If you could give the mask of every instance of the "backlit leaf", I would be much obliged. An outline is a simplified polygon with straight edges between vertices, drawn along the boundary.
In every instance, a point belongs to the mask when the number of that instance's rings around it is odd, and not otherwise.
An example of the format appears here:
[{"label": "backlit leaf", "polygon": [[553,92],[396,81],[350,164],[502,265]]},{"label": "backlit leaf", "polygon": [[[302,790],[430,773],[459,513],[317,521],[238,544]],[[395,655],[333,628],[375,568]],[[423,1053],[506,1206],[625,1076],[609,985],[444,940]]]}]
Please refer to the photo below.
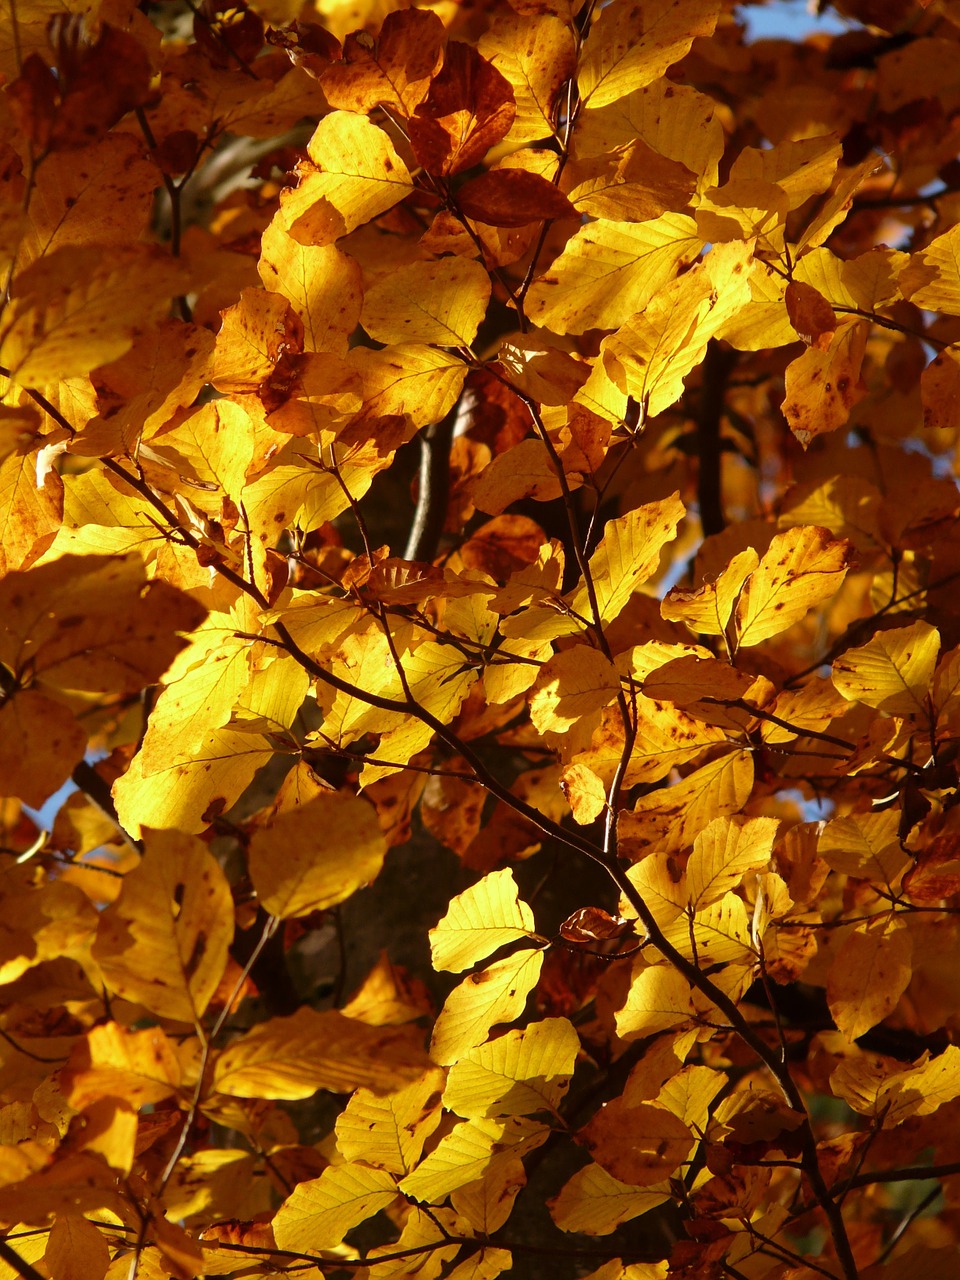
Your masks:
[{"label": "backlit leaf", "polygon": [[891,715],[924,715],[940,646],[940,635],[936,628],[919,619],[909,627],[880,632],[865,645],[846,650],[833,664],[833,683],[848,701],[858,701]]},{"label": "backlit leaf", "polygon": [[526,948],[469,976],[450,993],[436,1022],[430,1048],[431,1057],[444,1066],[457,1061],[464,1051],[482,1043],[496,1024],[509,1022],[520,1016],[530,992],[538,981],[543,963],[543,951]]},{"label": "backlit leaf", "polygon": [[338,1148],[346,1160],[385,1170],[400,1177],[409,1172],[418,1160],[424,1143],[441,1120],[441,1099],[444,1083],[443,1072],[436,1068],[398,1092],[380,1096],[363,1087],[356,1091],[337,1120],[336,1129]]},{"label": "backlit leaf", "polygon": [[719,7],[715,0],[695,0],[685,3],[680,0],[659,0],[641,7],[629,0],[616,0],[598,15],[590,34],[578,77],[582,101],[594,107],[601,107],[661,77],[667,68],[686,54],[695,37],[711,35],[719,17]]},{"label": "backlit leaf", "polygon": [[398,1194],[394,1177],[383,1170],[347,1163],[327,1168],[317,1179],[301,1182],[279,1208],[273,1220],[273,1233],[279,1248],[300,1252],[330,1249],[340,1244],[347,1232],[374,1214],[389,1207]]},{"label": "backlit leaf", "polygon": [[295,241],[308,246],[327,245],[392,207],[406,196],[413,188],[408,170],[385,133],[363,117],[346,112],[331,112],[320,121],[308,147],[309,159],[301,163],[299,186],[295,189],[286,188],[281,196],[281,223]]},{"label": "backlit leaf", "polygon": [[372,806],[348,792],[320,792],[311,802],[276,817],[270,824],[256,828],[249,849],[249,873],[265,910],[281,918],[303,915],[335,905],[349,897],[357,888],[375,878],[381,867],[387,848]]},{"label": "backlit leaf", "polygon": [[377,341],[385,343],[420,342],[445,346],[468,346],[473,342],[490,298],[490,281],[479,263],[449,256],[432,262],[413,263],[383,278],[365,292],[361,317],[364,328]]},{"label": "backlit leaf", "polygon": [[520,898],[512,871],[505,869],[486,874],[478,883],[452,899],[447,913],[430,932],[431,957],[435,969],[460,972],[484,959],[501,946],[525,938],[535,938],[533,912]]},{"label": "backlit leaf", "polygon": [[422,1038],[413,1028],[373,1027],[333,1010],[320,1012],[305,1007],[289,1017],[269,1019],[236,1040],[216,1058],[213,1076],[214,1087],[221,1093],[239,1097],[295,1099],[308,1098],[320,1088],[345,1094],[359,1087],[385,1092],[398,1089],[420,1077],[431,1064],[419,1046]]},{"label": "backlit leaf", "polygon": [[759,564],[747,579],[738,600],[735,615],[738,647],[753,646],[781,632],[804,616],[813,606],[835,594],[844,578],[850,558],[850,546],[846,541],[833,539],[826,530],[813,526],[800,526],[775,536]]},{"label": "backlit leaf", "polygon": [[233,932],[233,910],[229,887],[217,862],[200,842],[175,832],[155,831],[146,836],[147,853],[140,865],[126,875],[120,895],[101,915],[94,953],[110,989],[154,1013],[181,1021],[196,1022],[203,1014],[222,977]]},{"label": "backlit leaf", "polygon": [[567,1089],[579,1047],[579,1040],[571,1024],[566,1019],[546,1019],[519,1031],[510,1031],[490,1042],[466,1052],[450,1069],[444,1094],[444,1106],[467,1118],[485,1118],[497,1116],[535,1114],[541,1110],[556,1111]]}]

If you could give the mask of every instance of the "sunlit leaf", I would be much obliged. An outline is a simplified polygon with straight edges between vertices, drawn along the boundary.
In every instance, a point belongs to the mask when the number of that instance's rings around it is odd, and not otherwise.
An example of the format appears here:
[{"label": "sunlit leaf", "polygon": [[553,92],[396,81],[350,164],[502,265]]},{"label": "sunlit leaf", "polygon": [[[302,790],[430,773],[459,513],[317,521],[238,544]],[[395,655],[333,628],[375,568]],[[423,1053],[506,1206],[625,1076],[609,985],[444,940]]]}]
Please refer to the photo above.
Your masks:
[{"label": "sunlit leaf", "polygon": [[430,1050],[433,1059],[444,1065],[457,1061],[464,1051],[482,1043],[496,1024],[510,1022],[520,1015],[530,992],[538,981],[543,963],[543,950],[524,948],[468,977],[449,995],[435,1024]]},{"label": "sunlit leaf", "polygon": [[452,899],[447,913],[430,932],[431,957],[435,968],[460,972],[482,960],[507,943],[535,937],[533,912],[521,899],[512,871],[506,869],[489,873],[475,885]]},{"label": "sunlit leaf", "polygon": [[224,972],[233,929],[233,912],[229,886],[217,862],[200,842],[174,832],[157,831],[146,834],[147,853],[140,865],[125,876],[121,895],[102,914],[93,951],[109,987],[116,993],[143,1005],[155,1014],[193,1023],[202,1016]]},{"label": "sunlit leaf", "polygon": [[555,1111],[566,1091],[579,1047],[579,1040],[570,1023],[563,1019],[546,1019],[520,1031],[511,1031],[462,1055],[450,1069],[444,1094],[444,1106],[467,1118],[481,1118],[511,1115],[535,1114],[540,1111]]}]

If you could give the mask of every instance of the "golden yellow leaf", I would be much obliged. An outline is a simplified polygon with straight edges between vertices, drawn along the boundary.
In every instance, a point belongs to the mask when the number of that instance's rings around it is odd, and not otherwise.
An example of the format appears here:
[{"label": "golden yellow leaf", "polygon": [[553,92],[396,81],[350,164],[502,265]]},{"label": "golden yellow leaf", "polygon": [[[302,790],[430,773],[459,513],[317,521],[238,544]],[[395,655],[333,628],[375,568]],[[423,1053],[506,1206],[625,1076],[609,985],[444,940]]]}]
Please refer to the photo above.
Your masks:
[{"label": "golden yellow leaf", "polygon": [[660,155],[641,139],[635,138],[612,151],[575,160],[564,168],[561,180],[561,189],[576,209],[592,217],[623,221],[644,222],[658,217],[670,209],[683,208],[689,201],[696,185],[696,176],[683,164]]},{"label": "golden yellow leaf", "polygon": [[346,1161],[381,1169],[402,1178],[416,1165],[424,1144],[441,1120],[441,1097],[444,1086],[444,1075],[440,1069],[433,1069],[401,1090],[380,1096],[363,1087],[356,1091],[336,1121],[337,1149]]},{"label": "golden yellow leaf", "polygon": [[797,439],[805,449],[815,437],[838,429],[848,421],[851,409],[868,393],[860,378],[870,323],[853,315],[840,318],[826,351],[811,345],[787,367],[785,378],[786,396],[780,407]]},{"label": "golden yellow leaf", "polygon": [[656,0],[640,8],[630,0],[615,0],[598,15],[590,31],[578,72],[579,89],[583,103],[599,108],[661,77],[668,68],[687,53],[696,37],[712,35],[721,9],[716,0]]},{"label": "golden yellow leaf", "polygon": [[349,792],[322,792],[307,804],[280,815],[254,831],[248,850],[249,874],[265,911],[284,919],[327,908],[345,900],[361,886],[377,878],[387,849],[373,807]]},{"label": "golden yellow leaf", "polygon": [[579,114],[573,138],[574,155],[578,157],[604,154],[641,138],[657,153],[681,164],[695,176],[700,190],[717,184],[718,162],[724,150],[724,135],[715,100],[688,86],[665,78],[636,89],[601,108],[591,103]]},{"label": "golden yellow leaf", "polygon": [[313,1253],[338,1246],[350,1230],[378,1212],[389,1207],[398,1194],[395,1179],[383,1170],[347,1163],[325,1169],[319,1178],[299,1183],[276,1212],[272,1224],[277,1246],[282,1249]]},{"label": "golden yellow leaf", "polygon": [[242,407],[225,398],[208,403],[179,421],[174,427],[152,438],[150,447],[153,460],[167,464],[177,473],[194,506],[222,524],[235,526],[238,516],[238,504],[242,502],[247,472],[253,462],[256,445],[257,425]]},{"label": "golden yellow leaf", "polygon": [[759,564],[746,580],[736,605],[735,622],[738,648],[754,646],[780,633],[799,620],[815,605],[835,594],[844,578],[851,555],[851,546],[844,540],[833,539],[827,530],[814,526],[798,526],[775,536]]},{"label": "golden yellow leaf", "polygon": [[35,175],[35,184],[27,210],[27,226],[17,254],[21,269],[39,258],[69,245],[136,245],[149,226],[156,169],[143,144],[133,133],[117,132],[99,139],[94,145],[49,154]]},{"label": "golden yellow leaf", "polygon": [[709,1067],[695,1065],[682,1068],[666,1082],[657,1095],[656,1103],[668,1110],[695,1132],[705,1131],[710,1113],[710,1105],[725,1083],[724,1074]]},{"label": "golden yellow leaf", "polygon": [[625,1005],[616,1015],[617,1033],[624,1038],[646,1037],[661,1031],[684,1026],[693,1020],[696,1012],[690,985],[684,977],[671,967],[664,965],[647,965],[632,979]]},{"label": "golden yellow leaf", "polygon": [[719,756],[686,775],[681,781],[664,790],[657,790],[641,798],[632,810],[621,811],[617,822],[624,856],[633,856],[631,849],[639,856],[651,845],[656,844],[667,852],[674,852],[691,845],[695,837],[714,817],[739,812],[747,801],[753,786],[754,770],[751,756],[746,752],[734,751]]},{"label": "golden yellow leaf", "polygon": [[520,1159],[501,1157],[493,1161],[485,1170],[481,1178],[451,1193],[450,1203],[454,1210],[468,1221],[474,1230],[487,1236],[496,1231],[509,1219],[517,1197],[527,1181],[523,1164]]},{"label": "golden yellow leaf", "polygon": [[145,833],[146,854],[140,865],[125,876],[120,897],[102,913],[93,952],[109,989],[163,1017],[194,1023],[201,1018],[223,975],[234,928],[232,895],[220,866],[201,842],[177,832],[155,831]]},{"label": "golden yellow leaf", "polygon": [[571,28],[552,13],[522,14],[509,10],[500,10],[494,15],[492,24],[479,40],[478,49],[509,82],[513,90],[516,106],[516,116],[510,130],[509,141],[512,146],[548,138],[553,130],[553,106],[556,95],[567,78],[573,74],[576,61],[575,45]]},{"label": "golden yellow leaf", "polygon": [[348,112],[332,111],[321,120],[308,146],[309,160],[300,164],[300,184],[295,189],[285,188],[281,194],[280,223],[293,239],[308,246],[321,246],[330,244],[395,205],[414,189],[408,170],[385,133],[365,117]]},{"label": "golden yellow leaf", "polygon": [[421,427],[441,420],[457,401],[466,375],[466,367],[457,355],[417,343],[400,343],[380,351],[358,346],[350,352],[349,361],[360,377],[366,415],[407,415],[414,427]]},{"label": "golden yellow leaf", "polygon": [[432,963],[435,969],[462,972],[507,943],[524,938],[535,939],[533,912],[520,898],[513,872],[508,868],[491,872],[467,890],[451,899],[447,913],[429,933]]},{"label": "golden yellow leaf", "polygon": [[642,1104],[632,1107],[624,1106],[621,1098],[604,1104],[584,1128],[579,1131],[578,1140],[590,1151],[597,1163],[615,1178],[632,1186],[649,1186],[661,1181],[675,1171],[687,1157],[693,1145],[693,1136],[685,1124],[668,1111],[651,1104]]},{"label": "golden yellow leaf", "polygon": [[301,244],[285,231],[275,218],[263,233],[258,271],[265,288],[286,298],[303,323],[304,349],[315,352],[329,351],[341,355],[346,354],[349,336],[358,323],[362,296],[361,271],[357,261],[333,245]]},{"label": "golden yellow leaf", "polygon": [[751,301],[749,279],[753,266],[752,251],[747,245],[716,245],[702,262],[658,292],[647,307],[601,343],[601,360],[594,374],[602,370],[622,392],[641,404],[644,418],[661,413],[683,395],[684,378],[703,360],[708,342]]},{"label": "golden yellow leaf", "polygon": [[6,573],[29,568],[54,540],[63,515],[64,483],[54,470],[48,473],[42,486],[37,485],[38,451],[32,438],[21,443],[18,438],[17,446],[0,461],[0,571]]},{"label": "golden yellow leaf", "polygon": [[365,291],[361,316],[363,327],[374,340],[385,344],[415,342],[445,346],[469,347],[475,338],[490,299],[491,285],[486,271],[479,262],[452,257],[445,257],[432,261],[415,262],[383,277]]},{"label": "golden yellow leaf", "polygon": [[66,246],[39,260],[16,278],[12,298],[0,325],[0,361],[21,386],[36,386],[85,373],[122,355],[146,325],[163,318],[172,296],[182,288],[186,278],[181,267],[172,259],[143,245],[113,248],[106,254],[99,248]]},{"label": "golden yellow leaf", "polygon": [[458,1123],[399,1185],[402,1192],[411,1198],[429,1203],[441,1202],[451,1192],[477,1180],[494,1158],[508,1151],[511,1158],[516,1158],[541,1145],[550,1134],[549,1126],[525,1117],[514,1116],[503,1119],[475,1119]]},{"label": "golden yellow leaf", "polygon": [[44,1262],[50,1274],[51,1280],[102,1280],[110,1261],[110,1252],[106,1238],[94,1224],[78,1214],[64,1214],[56,1219],[52,1225],[44,1254]]},{"label": "golden yellow leaf", "polygon": [[832,869],[847,875],[872,881],[890,888],[910,863],[910,856],[902,845],[898,828],[900,816],[896,809],[888,809],[878,812],[856,813],[829,820],[821,832],[816,852]]},{"label": "golden yellow leaf", "polygon": [[773,818],[734,819],[721,817],[713,821],[697,836],[686,870],[688,902],[694,911],[699,912],[737,886],[748,871],[761,870],[769,865],[779,823]]},{"label": "golden yellow leaf", "polygon": [[570,604],[575,612],[589,621],[612,622],[620,613],[635,590],[647,580],[657,569],[663,547],[677,536],[677,527],[686,512],[677,492],[668,498],[645,505],[607,523],[600,543],[590,558],[589,565],[599,609],[599,619],[594,620],[586,585],[582,582],[571,595]]},{"label": "golden yellow leaf", "polygon": [[714,581],[706,583],[692,590],[679,587],[671,588],[661,603],[661,614],[666,620],[683,622],[692,632],[709,635],[724,635],[734,606],[745,582],[761,562],[754,547],[748,547],[733,557]]},{"label": "golden yellow leaf", "polygon": [[487,1246],[477,1251],[449,1273],[449,1280],[495,1280],[502,1272],[512,1269],[513,1255],[509,1250]]},{"label": "golden yellow leaf", "polygon": [[664,937],[688,959],[705,970],[720,965],[733,963],[749,968],[755,964],[757,957],[751,934],[750,922],[744,900],[730,892],[723,897],[700,910],[690,919],[677,919],[664,929]]},{"label": "golden yellow leaf", "polygon": [[510,956],[468,977],[450,993],[435,1024],[430,1049],[432,1059],[444,1066],[456,1062],[464,1051],[482,1043],[496,1024],[512,1021],[521,1014],[529,994],[539,979],[543,961],[543,950],[524,948]]},{"label": "golden yellow leaf", "polygon": [[541,667],[534,686],[530,707],[531,720],[539,732],[565,732],[580,719],[599,710],[613,701],[620,689],[620,679],[614,666],[600,651],[590,646],[579,644],[560,652]]},{"label": "golden yellow leaf", "polygon": [[667,1260],[657,1263],[644,1263],[624,1264],[617,1258],[609,1261],[583,1280],[666,1280],[668,1264]]},{"label": "golden yellow leaf", "polygon": [[61,1074],[61,1087],[71,1106],[80,1111],[102,1099],[120,1097],[136,1107],[158,1103],[176,1093],[181,1084],[181,1069],[174,1045],[160,1027],[130,1030],[114,1022],[108,1022],[90,1029],[81,1045],[74,1051]]},{"label": "golden yellow leaf", "polygon": [[926,715],[940,644],[940,636],[937,628],[919,619],[910,626],[877,633],[866,645],[848,649],[833,662],[833,684],[846,700],[861,702],[889,715],[908,716]]},{"label": "golden yellow leaf", "polygon": [[[687,892],[686,875],[679,862],[669,853],[657,851],[649,854],[629,868],[626,873],[630,881],[641,895],[660,927],[665,927],[678,917],[687,905]],[[627,915],[632,914],[632,909],[625,901],[621,903],[621,911]]]},{"label": "golden yellow leaf", "polygon": [[557,1195],[548,1203],[551,1215],[556,1225],[563,1231],[596,1236],[609,1234],[622,1223],[637,1217],[670,1199],[669,1184],[640,1187],[619,1181],[598,1164],[590,1164],[573,1175]]},{"label": "golden yellow leaf", "polygon": [[250,783],[258,770],[276,757],[276,744],[269,738],[260,734],[213,729],[191,748],[185,760],[177,740],[172,743],[150,725],[143,746],[150,742],[151,764],[148,774],[143,769],[143,750],[136,755],[125,773],[113,785],[113,796],[124,831],[138,839],[144,827],[179,830],[191,834],[202,832],[213,819],[229,809]]},{"label": "golden yellow leaf", "polygon": [[960,315],[960,224],[955,224],[934,239],[923,249],[911,255],[909,260],[899,273],[899,286],[903,296],[919,307]]},{"label": "golden yellow leaf", "polygon": [[590,825],[603,811],[607,801],[607,790],[602,781],[586,764],[576,763],[565,767],[561,780],[561,788],[570,808],[574,820],[581,825]]},{"label": "golden yellow leaf", "polygon": [[546,275],[535,281],[527,294],[526,311],[532,322],[559,334],[580,333],[592,328],[616,329],[625,317],[641,311],[680,268],[697,257],[703,245],[693,220],[681,214],[667,213],[654,221],[638,224],[629,222],[598,220],[576,231]]},{"label": "golden yellow leaf", "polygon": [[900,923],[883,916],[877,923],[858,927],[845,940],[832,960],[827,986],[827,998],[831,1014],[839,1030],[851,1041],[864,1034],[894,1011],[912,976],[912,944],[910,932]]},{"label": "golden yellow leaf", "polygon": [[534,1114],[541,1111],[555,1112],[566,1093],[579,1049],[579,1038],[567,1019],[551,1018],[531,1024],[527,1029],[511,1031],[462,1055],[449,1071],[443,1099],[446,1108],[466,1118],[487,1118],[501,1116]]},{"label": "golden yellow leaf", "polygon": [[333,1010],[320,1012],[304,1007],[291,1016],[266,1020],[233,1042],[216,1058],[212,1082],[218,1092],[236,1097],[295,1099],[309,1098],[320,1088],[344,1094],[362,1086],[381,1093],[396,1090],[419,1078],[432,1065],[420,1046],[422,1035],[410,1027],[373,1027]]}]

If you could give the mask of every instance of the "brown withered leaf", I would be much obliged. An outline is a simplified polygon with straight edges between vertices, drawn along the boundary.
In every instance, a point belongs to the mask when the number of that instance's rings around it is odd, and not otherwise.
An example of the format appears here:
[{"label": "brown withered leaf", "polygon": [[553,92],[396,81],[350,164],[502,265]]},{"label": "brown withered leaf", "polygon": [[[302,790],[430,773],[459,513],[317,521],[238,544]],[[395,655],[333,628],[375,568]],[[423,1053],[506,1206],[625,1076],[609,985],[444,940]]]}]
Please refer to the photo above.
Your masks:
[{"label": "brown withered leaf", "polygon": [[567,942],[578,943],[590,943],[618,938],[633,930],[633,922],[613,916],[598,907],[583,907],[571,914],[560,927],[560,934]]},{"label": "brown withered leaf", "polygon": [[784,300],[791,323],[804,343],[822,352],[827,351],[837,327],[837,316],[827,300],[818,290],[803,282],[791,281],[786,288]]},{"label": "brown withered leaf", "polygon": [[513,91],[505,77],[471,45],[452,40],[447,47],[442,68],[433,81],[426,99],[418,106],[409,123],[409,137],[418,161],[430,173],[445,177],[460,172],[479,162],[489,149],[504,139],[509,131],[516,113]]},{"label": "brown withered leaf", "polygon": [[530,222],[568,218],[579,219],[579,214],[570,201],[555,185],[539,175],[522,169],[496,169],[484,173],[466,183],[457,193],[457,200],[461,210],[470,218],[499,227],[518,227]]}]

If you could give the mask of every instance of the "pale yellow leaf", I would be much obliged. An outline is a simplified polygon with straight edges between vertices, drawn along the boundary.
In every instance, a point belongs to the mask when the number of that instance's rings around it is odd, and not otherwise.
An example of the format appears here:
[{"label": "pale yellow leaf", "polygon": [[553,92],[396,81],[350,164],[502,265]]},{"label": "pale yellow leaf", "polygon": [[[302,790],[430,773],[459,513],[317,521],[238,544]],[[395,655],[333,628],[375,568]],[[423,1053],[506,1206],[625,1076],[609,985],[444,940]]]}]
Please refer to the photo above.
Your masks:
[{"label": "pale yellow leaf", "polygon": [[280,224],[296,241],[309,246],[328,245],[391,208],[414,189],[410,174],[386,134],[364,116],[335,110],[322,118],[308,146],[309,161],[301,162],[299,186],[281,192]]},{"label": "pale yellow leaf", "polygon": [[734,819],[720,816],[697,836],[687,867],[687,889],[689,905],[696,911],[700,911],[737,886],[747,871],[765,868],[770,861],[779,823],[773,818]]},{"label": "pale yellow leaf", "polygon": [[529,994],[539,979],[543,961],[543,950],[526,948],[468,977],[450,993],[436,1022],[430,1048],[431,1057],[440,1064],[447,1065],[457,1061],[464,1051],[482,1043],[496,1024],[514,1021],[522,1012]]},{"label": "pale yellow leaf", "polygon": [[645,505],[607,523],[599,545],[590,557],[589,566],[595,590],[600,619],[594,620],[586,584],[581,583],[572,594],[571,609],[589,621],[612,622],[620,613],[635,590],[657,570],[663,546],[677,537],[677,527],[686,512],[677,492],[668,498]]},{"label": "pale yellow leaf", "polygon": [[616,1015],[617,1034],[625,1038],[646,1037],[662,1031],[686,1025],[696,1016],[690,983],[669,965],[646,966],[632,979],[625,1005]]},{"label": "pale yellow leaf", "polygon": [[827,530],[814,526],[798,526],[775,536],[759,564],[746,581],[738,600],[735,613],[738,647],[752,646],[780,633],[805,616],[812,607],[835,594],[843,580],[850,559],[851,547],[845,540],[833,538]]},{"label": "pale yellow leaf", "polygon": [[719,0],[650,0],[641,7],[629,0],[614,0],[600,12],[590,31],[578,72],[578,81],[582,102],[599,108],[661,77],[669,67],[687,53],[696,37],[712,35],[720,13]]},{"label": "pale yellow leaf", "polygon": [[613,701],[620,689],[619,676],[613,664],[598,649],[582,644],[561,651],[541,667],[534,686],[530,706],[531,719],[538,732],[565,732],[581,718],[599,710]]},{"label": "pale yellow leaf", "polygon": [[542,1144],[551,1132],[547,1125],[522,1117],[510,1117],[503,1119],[476,1119],[459,1122],[400,1184],[401,1191],[411,1198],[429,1203],[439,1202],[453,1191],[480,1178],[493,1158],[509,1150],[511,1157],[517,1157]]},{"label": "pale yellow leaf", "polygon": [[579,1048],[579,1039],[571,1024],[564,1018],[552,1018],[531,1024],[527,1029],[511,1031],[462,1055],[449,1071],[443,1100],[445,1107],[466,1118],[487,1118],[500,1116],[533,1114],[540,1111],[556,1111],[567,1090]]},{"label": "pale yellow leaf", "polygon": [[435,969],[460,972],[483,960],[499,947],[522,938],[535,938],[533,913],[527,904],[519,899],[519,892],[512,870],[506,868],[488,874],[475,884],[451,900],[447,913],[429,933],[432,963]]},{"label": "pale yellow leaf", "polygon": [[346,1161],[382,1169],[401,1177],[411,1170],[419,1158],[424,1143],[441,1120],[441,1096],[444,1086],[443,1072],[435,1068],[403,1089],[386,1095],[378,1095],[365,1088],[358,1088],[338,1118],[335,1126],[338,1150]]},{"label": "pale yellow leaf", "polygon": [[692,218],[669,212],[652,222],[639,223],[597,220],[574,233],[547,273],[534,282],[527,295],[526,310],[531,322],[560,334],[581,333],[591,328],[616,329],[625,317],[641,311],[682,266],[696,259],[703,245]]},{"label": "pale yellow leaf", "polygon": [[61,1074],[61,1088],[70,1105],[79,1111],[104,1098],[120,1096],[137,1107],[158,1103],[176,1093],[181,1083],[181,1068],[174,1045],[159,1027],[130,1030],[114,1022],[108,1022],[90,1029],[82,1045],[75,1050]]},{"label": "pale yellow leaf", "polygon": [[265,288],[286,298],[303,323],[305,350],[317,352],[328,351],[345,356],[348,346],[348,340],[359,319],[362,296],[361,272],[359,264],[351,257],[333,245],[301,244],[284,230],[278,219],[274,219],[263,233],[258,271]]},{"label": "pale yellow leaf", "polygon": [[338,1246],[350,1230],[378,1212],[389,1207],[398,1194],[395,1179],[383,1170],[348,1163],[329,1167],[318,1178],[299,1183],[276,1212],[272,1224],[277,1246],[282,1249],[313,1253]]}]

